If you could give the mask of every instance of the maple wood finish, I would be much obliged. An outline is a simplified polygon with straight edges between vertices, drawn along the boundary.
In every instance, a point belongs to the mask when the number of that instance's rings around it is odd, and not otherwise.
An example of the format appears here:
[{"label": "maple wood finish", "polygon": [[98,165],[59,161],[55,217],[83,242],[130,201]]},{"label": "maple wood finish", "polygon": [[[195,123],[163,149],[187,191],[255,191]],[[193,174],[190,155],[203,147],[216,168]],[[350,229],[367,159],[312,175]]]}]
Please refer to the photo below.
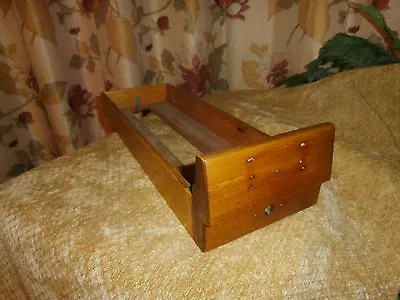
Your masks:
[{"label": "maple wood finish", "polygon": [[238,145],[265,141],[269,136],[244,122],[208,104],[199,97],[192,95],[188,96],[185,92],[180,89],[177,89],[171,86],[168,86],[168,94],[167,101],[172,104],[185,114],[196,120],[201,124],[233,145]]},{"label": "maple wood finish", "polygon": [[[168,85],[159,85],[104,93],[102,94],[101,109],[113,130],[117,132],[133,154],[202,251],[207,251],[308,207],[316,203],[322,182],[330,179],[331,171],[335,129],[333,124],[325,123],[271,137],[195,97],[186,95],[180,90]],[[155,113],[202,152],[196,159],[195,165],[184,166],[131,112],[137,112],[143,109],[149,109]],[[140,109],[134,102],[138,97],[142,100]]]},{"label": "maple wood finish", "polygon": [[[196,180],[196,185],[193,196],[193,202],[196,206],[193,219],[195,223],[193,231],[195,240],[203,250],[208,250],[275,221],[312,205],[317,200],[321,183],[329,179],[331,173],[334,136],[334,126],[328,123],[318,125],[275,136],[265,142],[230,149],[209,154],[202,154],[197,157],[196,164],[196,178],[202,178],[200,182]],[[273,208],[271,215],[265,215],[264,210],[272,204]]]},{"label": "maple wood finish", "polygon": [[199,150],[203,152],[209,152],[228,148],[232,147],[232,144],[228,142],[192,118],[188,116],[172,105],[168,103],[159,103],[150,105],[151,111],[155,113],[163,120],[178,132]]},{"label": "maple wood finish", "polygon": [[167,92],[168,86],[164,84],[160,84],[156,85],[152,85],[151,88],[146,86],[142,87],[138,87],[106,92],[107,96],[111,99],[119,109],[126,108],[133,112],[139,112],[146,109],[149,109],[149,105],[154,103],[165,102],[167,99]]},{"label": "maple wood finish", "polygon": [[127,146],[144,170],[149,176],[163,197],[190,234],[192,226],[191,209],[192,196],[190,189],[190,185],[177,169],[171,164],[170,160],[166,158],[159,152],[160,148],[149,142],[149,136],[144,136],[145,132],[138,130],[133,122],[132,123],[124,116],[116,105],[109,99],[107,95],[102,94],[102,103],[104,111],[112,127],[113,131],[117,132],[120,137]]},{"label": "maple wood finish", "polygon": [[146,137],[147,141],[169,164],[177,169],[182,168],[183,164],[165,145],[161,143],[157,137],[146,127],[145,127],[141,121],[137,118],[127,109],[121,109],[122,114],[128,119],[131,124],[138,132],[142,137]]}]

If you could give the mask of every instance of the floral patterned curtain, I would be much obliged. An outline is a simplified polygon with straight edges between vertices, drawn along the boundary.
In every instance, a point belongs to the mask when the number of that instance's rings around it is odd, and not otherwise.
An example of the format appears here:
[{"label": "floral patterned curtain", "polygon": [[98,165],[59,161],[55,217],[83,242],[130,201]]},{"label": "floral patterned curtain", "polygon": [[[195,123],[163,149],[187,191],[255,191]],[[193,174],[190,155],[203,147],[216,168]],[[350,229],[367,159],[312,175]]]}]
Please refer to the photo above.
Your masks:
[{"label": "floral patterned curtain", "polygon": [[[271,88],[288,75],[302,70],[306,64],[317,56],[322,43],[338,32],[346,32],[368,38],[378,43],[384,42],[372,26],[351,8],[348,0],[143,0],[0,0],[0,182],[20,174],[40,164],[83,146],[103,136],[104,132],[99,123],[94,99],[104,90],[117,89],[147,84],[167,82],[184,88],[193,93],[201,96],[219,91],[252,88]],[[390,26],[395,30],[400,29],[400,1],[378,0],[360,0],[356,2],[373,4],[384,13]]]}]

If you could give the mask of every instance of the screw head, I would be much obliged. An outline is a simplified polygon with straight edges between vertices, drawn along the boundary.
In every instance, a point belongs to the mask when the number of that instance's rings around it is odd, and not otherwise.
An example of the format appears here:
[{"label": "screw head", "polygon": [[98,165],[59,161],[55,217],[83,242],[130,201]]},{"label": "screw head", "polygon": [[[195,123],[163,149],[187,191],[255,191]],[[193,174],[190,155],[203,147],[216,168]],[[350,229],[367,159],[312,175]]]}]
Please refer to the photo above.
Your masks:
[{"label": "screw head", "polygon": [[273,205],[269,205],[269,206],[265,208],[264,212],[267,216],[268,215],[272,214],[274,208]]},{"label": "screw head", "polygon": [[247,161],[249,163],[253,162],[255,159],[254,157],[250,157]]}]

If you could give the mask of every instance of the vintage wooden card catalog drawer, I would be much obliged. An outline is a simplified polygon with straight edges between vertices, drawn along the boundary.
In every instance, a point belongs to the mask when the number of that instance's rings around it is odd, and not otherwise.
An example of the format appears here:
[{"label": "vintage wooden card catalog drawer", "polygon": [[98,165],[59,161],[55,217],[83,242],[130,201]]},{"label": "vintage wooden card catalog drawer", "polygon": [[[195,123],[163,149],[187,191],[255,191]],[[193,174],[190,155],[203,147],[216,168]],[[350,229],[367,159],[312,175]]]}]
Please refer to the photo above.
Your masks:
[{"label": "vintage wooden card catalog drawer", "polygon": [[[212,106],[201,99],[169,85],[155,85],[102,93],[99,106],[104,125],[117,132],[126,145],[143,168],[176,215],[202,251],[207,251],[308,207],[316,203],[322,182],[330,179],[331,171],[335,129],[332,123],[324,123],[274,136],[270,136]],[[184,165],[133,113],[148,110],[157,115],[192,144],[201,151],[193,165]]]}]

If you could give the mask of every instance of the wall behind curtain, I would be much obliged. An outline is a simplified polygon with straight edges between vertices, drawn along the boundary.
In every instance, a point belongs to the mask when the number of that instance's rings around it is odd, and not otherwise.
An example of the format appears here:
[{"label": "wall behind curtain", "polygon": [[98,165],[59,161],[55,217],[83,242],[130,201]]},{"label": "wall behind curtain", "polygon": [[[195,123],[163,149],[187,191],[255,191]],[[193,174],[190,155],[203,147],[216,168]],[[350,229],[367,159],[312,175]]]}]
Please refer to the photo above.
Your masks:
[{"label": "wall behind curtain", "polygon": [[[289,75],[302,70],[306,64],[317,56],[322,43],[338,32],[348,32],[382,43],[381,37],[366,21],[349,7],[347,0],[158,0],[0,0],[0,182],[24,172],[40,164],[83,146],[103,136],[104,132],[99,123],[94,99],[104,90],[117,89],[147,84],[167,82],[185,88],[190,92],[201,96],[218,91],[253,88],[270,88]],[[399,1],[374,0],[373,4],[383,12],[393,30],[400,30]],[[358,3],[372,3],[367,0]]]}]

